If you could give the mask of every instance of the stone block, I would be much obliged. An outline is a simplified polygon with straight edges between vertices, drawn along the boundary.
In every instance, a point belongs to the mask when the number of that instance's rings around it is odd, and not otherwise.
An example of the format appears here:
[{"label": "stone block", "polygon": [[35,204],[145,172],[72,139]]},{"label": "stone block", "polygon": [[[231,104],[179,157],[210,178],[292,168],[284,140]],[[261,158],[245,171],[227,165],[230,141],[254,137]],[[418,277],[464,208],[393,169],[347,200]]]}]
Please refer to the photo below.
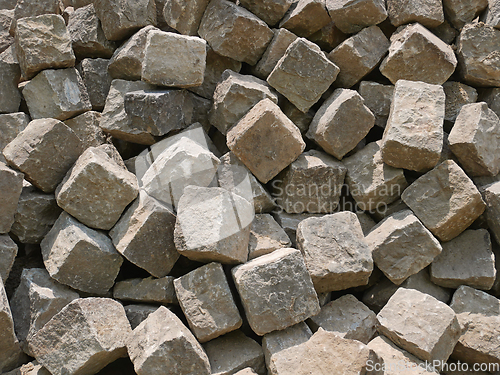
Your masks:
[{"label": "stone block", "polygon": [[272,71],[278,62],[284,55],[289,45],[297,39],[296,35],[284,28],[280,28],[278,29],[273,29],[274,36],[261,58],[253,70],[254,74],[260,78],[266,79]]},{"label": "stone block", "polygon": [[375,125],[385,128],[390,111],[394,90],[394,86],[380,84],[376,82],[366,81],[361,81],[359,87],[359,93],[364,100],[364,103],[375,116]]},{"label": "stone block", "polygon": [[451,290],[439,286],[432,282],[429,272],[430,267],[429,267],[407,278],[400,286],[409,289],[414,289],[426,294],[428,294],[440,301],[448,304],[451,298]]},{"label": "stone block", "polygon": [[465,24],[470,23],[480,15],[488,6],[488,0],[475,0],[471,1],[457,0],[443,0],[443,7],[446,15],[449,20],[456,29],[461,29]]},{"label": "stone block", "polygon": [[331,22],[331,19],[327,9],[325,0],[299,0],[294,2],[280,22],[279,25],[280,28],[285,28],[297,35],[306,38],[313,34]]},{"label": "stone block", "polygon": [[89,111],[70,119],[63,121],[70,129],[74,131],[82,143],[84,150],[90,147],[98,147],[107,143],[107,138],[100,127],[101,113],[93,111]]},{"label": "stone block", "polygon": [[348,35],[343,33],[336,27],[333,21],[315,33],[308,37],[308,39],[319,46],[322,50],[326,51],[330,51],[332,50],[349,37]]},{"label": "stone block", "polygon": [[278,249],[291,247],[291,242],[288,236],[270,214],[260,214],[255,216],[251,226],[249,242],[249,260],[256,258],[262,255],[268,254]]},{"label": "stone block", "polygon": [[485,216],[488,224],[488,226],[497,243],[500,243],[500,182],[494,182],[484,187],[483,198],[486,204]]},{"label": "stone block", "polygon": [[282,210],[275,210],[272,214],[277,223],[285,230],[285,232],[289,237],[292,243],[293,247],[296,247],[296,231],[299,223],[307,218],[312,217],[320,217],[324,215],[320,214],[312,214],[308,213],[296,214],[289,214]]},{"label": "stone block", "polygon": [[330,16],[336,27],[341,31],[347,34],[356,33],[367,27],[376,25],[384,21],[387,17],[387,13],[384,0],[367,0],[357,1],[345,0],[337,1],[327,0],[326,4]]},{"label": "stone block", "polygon": [[181,34],[186,35],[197,36],[198,29],[200,25],[201,20],[210,0],[197,0],[188,2],[181,0],[166,0],[162,13],[166,23]]},{"label": "stone block", "polygon": [[241,0],[240,5],[248,10],[264,21],[270,26],[276,25],[284,16],[290,7],[295,2],[292,0]]},{"label": "stone block", "polygon": [[419,178],[408,187],[402,194],[402,199],[429,230],[439,239],[444,242],[453,239],[461,233],[484,212],[485,206],[480,193],[466,174],[453,160],[447,160]]},{"label": "stone block", "polygon": [[394,293],[398,290],[398,286],[392,283],[391,281],[384,277],[377,283],[368,289],[363,293],[362,302],[366,305],[373,311],[377,313],[385,306]]},{"label": "stone block", "polygon": [[480,20],[483,22],[487,25],[494,27],[498,29],[500,25],[500,2],[497,0],[488,0],[488,5],[486,9],[482,15],[481,14]]},{"label": "stone block", "polygon": [[50,373],[41,365],[36,361],[34,361],[22,365],[22,366],[12,371],[5,373],[7,375],[50,375]]},{"label": "stone block", "polygon": [[21,195],[23,183],[23,174],[10,168],[2,162],[0,162],[0,205],[2,208],[0,215],[0,233],[7,233],[10,231],[15,219],[15,215],[20,195]]},{"label": "stone block", "polygon": [[84,58],[77,67],[78,70],[88,93],[91,104],[94,111],[103,111],[105,104],[110,88],[112,80],[108,72],[108,68],[109,60],[100,58],[92,59]]},{"label": "stone block", "polygon": [[[7,9],[6,4],[0,4],[0,53],[1,53],[14,43],[14,38],[10,35],[9,30],[14,17],[14,9]],[[14,5],[15,7],[15,0]]]},{"label": "stone block", "polygon": [[300,129],[301,133],[306,133],[314,117],[315,113],[314,111],[310,109],[305,113],[301,111],[294,105],[285,98],[281,97],[280,107],[285,115]]},{"label": "stone block", "polygon": [[270,365],[272,356],[281,351],[297,345],[303,344],[311,338],[312,334],[311,330],[305,322],[302,322],[285,329],[271,332],[264,335],[262,339],[262,347],[266,362],[266,367]]},{"label": "stone block", "polygon": [[139,278],[130,279],[117,282],[116,283],[113,289],[113,298],[121,301],[125,301],[137,303],[171,304],[177,303],[176,293],[175,292],[173,282],[175,277],[169,276],[168,276],[157,279],[151,277],[143,279]]},{"label": "stone block", "polygon": [[442,85],[446,96],[445,105],[445,121],[455,122],[456,119],[461,109],[464,105],[469,104],[476,102],[478,97],[478,93],[476,89],[472,87],[459,82],[449,81]]},{"label": "stone block", "polygon": [[15,112],[17,113],[0,114],[0,162],[7,162],[1,153],[7,144],[14,140],[21,131],[24,130],[30,121],[30,119],[28,115],[22,112]]},{"label": "stone block", "polygon": [[10,61],[0,60],[0,81],[3,83],[0,86],[0,113],[9,113],[18,112],[21,101],[21,94],[18,88],[18,84],[21,77],[21,72],[19,64],[17,61]]},{"label": "stone block", "polygon": [[14,13],[14,18],[11,25],[10,32],[13,36],[15,33],[15,29],[18,19],[29,17],[35,17],[40,15],[51,14],[60,14],[59,0],[20,0],[15,4]]},{"label": "stone block", "polygon": [[444,15],[442,2],[438,0],[391,0],[387,0],[386,5],[389,18],[392,24],[397,27],[408,23],[417,22],[428,28],[433,28],[438,26],[444,22]]},{"label": "stone block", "polygon": [[134,305],[128,305],[124,307],[126,314],[131,326],[132,330],[133,330],[140,324],[145,320],[146,320],[149,315],[155,312],[158,308],[157,306],[145,305],[141,305],[143,304],[138,305],[132,304]]},{"label": "stone block", "polygon": [[16,257],[18,252],[18,247],[16,243],[6,234],[2,234],[0,237],[0,279],[4,284],[7,280],[14,263]]}]

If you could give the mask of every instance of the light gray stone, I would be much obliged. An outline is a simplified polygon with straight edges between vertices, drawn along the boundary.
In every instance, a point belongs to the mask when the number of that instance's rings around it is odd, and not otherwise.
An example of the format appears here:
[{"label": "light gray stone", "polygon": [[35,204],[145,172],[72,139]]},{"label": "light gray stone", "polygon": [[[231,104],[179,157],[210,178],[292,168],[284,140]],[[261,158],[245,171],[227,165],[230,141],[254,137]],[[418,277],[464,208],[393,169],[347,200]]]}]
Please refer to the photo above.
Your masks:
[{"label": "light gray stone", "polygon": [[446,15],[455,28],[460,29],[467,23],[470,23],[486,9],[488,5],[488,0],[475,0],[471,1],[457,0],[443,0],[443,7]]},{"label": "light gray stone", "polygon": [[430,267],[427,267],[416,274],[409,276],[400,286],[409,289],[414,289],[426,294],[428,294],[440,301],[448,304],[451,298],[452,290],[444,288],[437,285],[432,282],[429,272]]},{"label": "light gray stone", "polygon": [[18,252],[18,247],[16,243],[6,234],[2,234],[0,237],[0,279],[4,284],[7,280],[13,265]]},{"label": "light gray stone", "polygon": [[235,375],[257,375],[257,374],[252,368],[248,367],[235,373]]},{"label": "light gray stone", "polygon": [[279,249],[269,254],[259,257],[232,269],[233,278],[244,307],[246,316],[253,331],[261,336],[272,331],[284,329],[305,320],[311,316],[316,315],[320,310],[318,299],[302,256],[298,250],[292,249]]},{"label": "light gray stone", "polygon": [[499,117],[500,113],[500,88],[489,88],[485,89],[482,89],[480,92],[479,101],[483,101],[487,103],[489,108],[494,111]]},{"label": "light gray stone", "polygon": [[14,17],[14,9],[8,9],[7,4],[0,4],[0,53],[1,53],[14,43],[14,38],[10,35],[9,30]]},{"label": "light gray stone", "polygon": [[77,67],[78,70],[88,93],[91,104],[94,111],[103,111],[105,104],[111,85],[112,79],[108,73],[108,68],[109,60],[100,58],[92,59],[84,58]]},{"label": "light gray stone", "polygon": [[30,343],[30,347],[38,361],[42,365],[54,375],[73,374],[89,375],[94,374],[112,362],[127,355],[126,347],[131,333],[131,329],[122,305],[110,298],[81,298],[72,301],[67,305],[37,332]]},{"label": "light gray stone", "polygon": [[324,215],[320,214],[313,214],[309,213],[295,214],[289,214],[282,210],[275,210],[272,214],[277,223],[283,228],[290,239],[292,243],[292,247],[296,247],[296,231],[299,223],[307,218],[312,217],[320,217]]},{"label": "light gray stone", "polygon": [[453,239],[461,233],[484,212],[485,206],[480,193],[466,174],[453,160],[447,160],[419,178],[408,187],[402,194],[402,199],[429,230],[439,239],[444,242]]},{"label": "light gray stone", "polygon": [[457,31],[445,18],[445,20],[442,24],[435,28],[432,28],[432,32],[439,38],[443,41],[448,44],[453,44],[455,40],[459,33],[458,29]]},{"label": "light gray stone", "polygon": [[483,198],[486,204],[485,216],[489,227],[497,243],[500,243],[500,182],[494,182],[484,187]]},{"label": "light gray stone", "polygon": [[99,147],[107,142],[107,138],[99,125],[101,120],[101,113],[93,111],[89,111],[63,122],[72,130],[73,130],[83,144],[83,149],[86,149],[90,147]]},{"label": "light gray stone", "polygon": [[339,1],[331,0],[327,0],[326,3],[330,17],[338,29],[347,34],[356,33],[367,27],[379,24],[387,18],[387,13],[384,0],[364,0],[360,1],[344,0]]},{"label": "light gray stone", "polygon": [[24,130],[30,121],[30,119],[28,115],[22,112],[15,112],[17,113],[0,114],[0,162],[7,162],[1,153],[7,144],[14,140],[21,131]]},{"label": "light gray stone", "polygon": [[210,365],[207,355],[195,337],[177,316],[162,306],[135,328],[127,343],[128,352],[137,374],[144,375],[152,375],[161,373],[167,375],[187,375],[192,374],[211,375]]},{"label": "light gray stone", "polygon": [[181,34],[186,35],[197,36],[198,29],[200,25],[201,20],[210,0],[202,0],[188,1],[188,2],[181,0],[166,0],[162,13],[166,23]]},{"label": "light gray stone", "polygon": [[445,120],[448,121],[455,122],[456,119],[461,109],[464,105],[474,103],[478,99],[478,94],[476,89],[472,87],[459,82],[449,81],[442,85],[446,96],[445,107]]},{"label": "light gray stone", "polygon": [[444,22],[444,15],[442,2],[438,0],[387,0],[387,10],[389,18],[392,24],[397,27],[408,23],[417,22],[428,28],[438,27],[437,26]]},{"label": "light gray stone", "polygon": [[41,365],[36,361],[34,361],[22,365],[22,366],[16,369],[9,372],[5,373],[5,375],[50,375],[50,373]]},{"label": "light gray stone", "polygon": [[248,10],[264,21],[270,26],[277,24],[284,16],[290,7],[294,2],[294,0],[242,0],[238,3],[240,5]]},{"label": "light gray stone", "polygon": [[488,0],[488,5],[485,11],[481,16],[480,20],[486,24],[487,25],[492,26],[498,29],[500,26],[500,2],[497,0]]},{"label": "light gray stone", "polygon": [[[280,22],[279,25],[280,28],[285,28],[292,32],[298,36],[306,38],[313,34],[331,22],[331,19],[327,9],[325,0],[299,0],[294,2]],[[314,19],[314,23],[310,21]]]},{"label": "light gray stone", "polygon": [[124,307],[126,314],[131,326],[132,330],[133,330],[140,324],[145,320],[146,320],[149,315],[155,312],[158,308],[157,306],[145,305],[128,305]]},{"label": "light gray stone", "polygon": [[300,222],[297,229],[297,244],[304,257],[307,268],[311,276],[315,288],[318,293],[332,291],[336,291],[367,284],[370,275],[373,269],[373,262],[370,250],[364,238],[357,216],[351,212],[341,212],[329,215],[318,218],[309,218]]},{"label": "light gray stone", "polygon": [[20,195],[21,195],[23,183],[23,174],[10,168],[2,162],[0,162],[0,205],[2,208],[0,215],[0,233],[7,233],[10,231],[15,219],[15,215]]},{"label": "light gray stone", "polygon": [[376,82],[362,81],[359,86],[359,93],[364,100],[364,104],[368,107],[375,117],[375,125],[385,128],[390,111],[394,90],[394,86],[380,84]]},{"label": "light gray stone", "polygon": [[288,236],[270,214],[260,214],[255,216],[251,226],[249,242],[249,260],[256,258],[262,255],[268,254],[278,249],[291,247],[291,242]]},{"label": "light gray stone", "polygon": [[17,60],[13,61],[0,60],[0,81],[3,83],[0,86],[0,113],[9,113],[18,112],[21,101],[21,94],[18,88],[18,84],[21,77],[21,72],[19,64]]},{"label": "light gray stone", "polygon": [[173,282],[175,277],[169,276],[157,279],[151,277],[143,279],[137,278],[120,281],[116,283],[113,289],[113,298],[118,300],[139,303],[150,303],[173,304],[177,303],[176,293],[175,292]]},{"label": "light gray stone", "polygon": [[363,233],[366,237],[371,230],[376,224],[375,220],[367,213],[363,211],[357,211],[355,213],[358,218],[359,221],[362,228]]},{"label": "light gray stone", "polygon": [[12,22],[10,29],[11,34],[14,35],[17,22],[17,20],[22,18],[29,17],[35,17],[40,15],[49,14],[59,14],[61,10],[59,4],[60,4],[59,0],[18,0],[15,6],[14,11],[14,19]]}]

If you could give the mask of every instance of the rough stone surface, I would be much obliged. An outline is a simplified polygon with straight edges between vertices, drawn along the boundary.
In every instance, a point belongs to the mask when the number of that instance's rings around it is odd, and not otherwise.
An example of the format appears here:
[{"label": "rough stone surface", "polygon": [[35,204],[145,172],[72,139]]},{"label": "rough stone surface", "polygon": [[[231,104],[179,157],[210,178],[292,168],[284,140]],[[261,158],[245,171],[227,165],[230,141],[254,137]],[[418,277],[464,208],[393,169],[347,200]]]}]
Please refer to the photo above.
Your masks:
[{"label": "rough stone surface", "polygon": [[403,192],[402,199],[415,214],[432,233],[442,241],[448,241],[456,237],[462,232],[485,211],[485,205],[478,190],[460,167],[451,159],[440,164],[435,168],[418,179]]},{"label": "rough stone surface", "polygon": [[251,65],[255,65],[259,60],[265,51],[273,36],[272,30],[268,27],[266,23],[247,10],[227,0],[213,0],[208,6],[201,21],[198,33],[218,54],[228,57],[241,62],[245,62]]},{"label": "rough stone surface", "polygon": [[89,111],[70,119],[63,121],[70,129],[74,131],[83,144],[83,148],[84,150],[90,147],[98,147],[107,143],[107,138],[100,127],[101,113],[93,111]]},{"label": "rough stone surface", "polygon": [[279,27],[281,28],[285,28],[297,35],[306,38],[313,34],[331,22],[331,20],[326,7],[325,0],[299,0],[294,2],[280,22]]},{"label": "rough stone surface", "polygon": [[54,119],[40,119],[33,121],[10,143],[4,148],[3,153],[9,164],[24,173],[26,179],[38,188],[45,192],[52,192],[61,181],[68,170],[72,166],[83,150],[82,145],[80,140],[72,130],[61,122]]},{"label": "rough stone surface", "polygon": [[14,38],[10,35],[9,31],[12,21],[14,17],[14,9],[7,9],[6,5],[0,3],[0,53],[5,50],[14,43]]},{"label": "rough stone surface", "polygon": [[457,52],[459,64],[459,69],[465,82],[471,85],[478,86],[500,86],[500,63],[497,61],[496,54],[500,47],[500,30],[494,28],[480,23],[468,24],[464,26],[458,38],[457,45]]},{"label": "rough stone surface", "polygon": [[428,28],[433,28],[438,26],[444,22],[444,15],[442,2],[438,0],[387,0],[387,10],[389,18],[392,24],[397,27],[408,23],[417,22]]},{"label": "rough stone surface", "polygon": [[121,40],[129,36],[137,30],[144,26],[156,24],[156,6],[154,0],[140,0],[132,2],[124,2],[121,0],[94,0],[93,2],[95,9],[97,15],[102,24],[102,28],[107,39],[111,41]]},{"label": "rough stone surface", "polygon": [[366,237],[366,241],[371,251],[376,266],[394,283],[399,285],[410,276],[417,273],[429,265],[441,252],[442,248],[439,242],[431,233],[410,210],[403,210],[392,215],[385,219],[375,227],[371,231]]},{"label": "rough stone surface", "polygon": [[249,242],[249,260],[272,252],[281,248],[287,248],[291,246],[291,242],[288,236],[270,214],[260,214],[255,216],[251,228]]},{"label": "rough stone surface", "polygon": [[376,314],[361,302],[356,299],[353,295],[348,294],[328,303],[321,308],[321,312],[309,319],[309,323],[314,330],[321,328],[334,333],[343,338],[347,339],[356,340],[361,342],[367,344],[376,333],[378,324]]},{"label": "rough stone surface", "polygon": [[15,5],[14,12],[14,19],[12,22],[10,30],[11,34],[14,34],[18,18],[19,19],[27,17],[35,17],[40,15],[49,14],[60,14],[59,0],[18,0]]},{"label": "rough stone surface", "polygon": [[441,86],[428,84],[423,82],[416,82],[400,80],[396,84],[389,116],[382,140],[381,149],[383,162],[393,167],[417,171],[426,171],[436,166],[440,159],[443,146],[443,125],[445,113],[445,94]]},{"label": "rough stone surface", "polygon": [[476,230],[467,230],[457,237],[449,242],[443,243],[443,252],[435,259],[431,265],[430,271],[431,281],[436,284],[444,287],[456,289],[462,285],[467,285],[474,288],[488,290],[492,287],[495,281],[496,274],[495,263],[495,257],[492,251],[492,247],[489,232],[485,229],[480,229]]},{"label": "rough stone surface", "polygon": [[157,30],[152,30],[148,32],[145,48],[144,60],[142,66],[142,80],[154,85],[184,87],[200,86],[203,82],[206,64],[206,42],[202,38],[181,35]]},{"label": "rough stone surface", "polygon": [[6,234],[2,234],[0,237],[0,279],[4,284],[7,280],[13,265],[18,252],[18,247],[16,243]]},{"label": "rough stone surface", "polygon": [[38,361],[42,365],[54,375],[74,374],[89,375],[96,373],[110,363],[127,355],[126,347],[131,331],[123,306],[117,302],[108,298],[80,298],[73,301],[67,305],[47,323],[33,338],[30,343],[30,347]]},{"label": "rough stone surface", "polygon": [[63,121],[70,118],[92,109],[92,106],[88,94],[82,79],[77,70],[73,68],[68,69],[48,70],[42,70],[37,76],[27,83],[23,90],[23,95],[25,99],[32,119],[53,118]]},{"label": "rough stone surface", "polygon": [[273,190],[277,205],[289,213],[301,213],[305,212],[316,213],[333,213],[337,209],[345,176],[347,170],[342,163],[330,156],[320,151],[315,150],[311,150],[302,154],[289,166],[276,177],[272,184]]},{"label": "rough stone surface", "polygon": [[431,280],[429,272],[430,266],[418,273],[410,276],[400,286],[409,289],[415,289],[423,293],[428,294],[440,301],[448,304],[451,298],[452,293],[450,289],[443,288],[433,283]]},{"label": "rough stone surface", "polygon": [[389,49],[389,54],[382,62],[380,68],[380,72],[394,84],[400,79],[416,81],[420,81],[432,84],[440,85],[447,81],[454,71],[458,61],[452,48],[420,24],[416,23],[404,27],[391,36],[391,45]]},{"label": "rough stone surface", "polygon": [[398,286],[394,284],[389,280],[387,278],[383,278],[377,283],[365,291],[362,298],[362,302],[366,305],[373,311],[377,313],[385,306],[394,293],[398,290]]},{"label": "rough stone surface", "polygon": [[488,5],[488,0],[475,0],[471,1],[457,0],[443,0],[443,7],[445,12],[448,19],[456,29],[461,29],[466,23],[470,23],[486,9]]},{"label": "rough stone surface", "polygon": [[118,252],[135,265],[144,269],[156,277],[163,277],[168,274],[179,257],[173,239],[173,234],[175,223],[175,215],[170,208],[148,195],[145,191],[141,190],[137,199],[127,210],[109,233]]},{"label": "rough stone surface", "polygon": [[445,106],[445,120],[453,122],[455,121],[461,109],[464,105],[473,103],[477,101],[478,95],[477,90],[472,87],[459,82],[449,81],[443,84],[443,89],[445,93],[446,97]]},{"label": "rough stone surface", "polygon": [[[328,332],[320,329],[305,343],[283,350],[272,357],[269,369],[271,375],[284,375],[288,374],[305,375],[313,374],[323,375],[335,373],[336,374],[354,374],[381,375],[384,371],[375,371],[375,366],[379,367],[383,363],[379,356],[365,345],[355,340],[344,339],[332,332]],[[369,365],[370,363],[374,366],[370,369]],[[324,355],[326,351],[329,355]]]},{"label": "rough stone surface", "polygon": [[278,62],[284,55],[289,45],[297,39],[296,35],[284,28],[273,29],[274,35],[262,57],[255,67],[253,71],[255,75],[263,79],[266,79],[272,71]]},{"label": "rough stone surface", "polygon": [[500,121],[498,117],[484,102],[470,104],[464,105],[460,111],[448,139],[451,151],[458,159],[463,168],[469,175],[476,176],[496,176],[500,171],[500,156],[495,152],[500,146]]},{"label": "rough stone surface", "polygon": [[284,329],[315,315],[320,311],[318,299],[302,256],[298,250],[292,249],[279,249],[269,254],[259,257],[232,269],[233,278],[242,301],[249,324],[253,331],[261,336],[272,331]]},{"label": "rough stone surface", "polygon": [[497,243],[500,243],[500,182],[496,182],[488,185],[484,188],[483,197],[486,203],[486,207],[485,214],[488,225]]},{"label": "rough stone surface", "polygon": [[118,79],[112,81],[100,122],[100,127],[107,133],[116,138],[129,142],[141,144],[150,145],[155,143],[155,138],[150,134],[143,130],[134,128],[125,110],[124,102],[126,93],[141,90],[149,90],[155,87],[142,81],[134,82]]},{"label": "rough stone surface", "polygon": [[292,43],[288,47],[285,54],[278,62],[266,81],[300,110],[305,113],[319,100],[321,96],[335,80],[340,70],[335,64],[330,61],[317,45],[302,38],[298,38]]},{"label": "rough stone surface", "polygon": [[17,208],[18,201],[22,191],[23,181],[23,174],[16,171],[10,168],[2,162],[0,162],[0,205],[2,209],[0,213],[0,233],[8,233],[10,230],[15,220],[15,215]]},{"label": "rough stone surface", "polygon": [[379,24],[387,18],[387,12],[385,6],[385,2],[382,0],[364,0],[360,1],[344,0],[339,1],[331,0],[327,0],[326,3],[330,16],[336,27],[341,31],[347,34],[356,33],[367,27]]},{"label": "rough stone surface", "polygon": [[25,364],[18,368],[9,372],[4,373],[7,375],[50,375],[50,373],[41,365],[36,361],[34,361]]},{"label": "rough stone surface", "polygon": [[20,67],[17,61],[10,61],[0,60],[0,81],[3,83],[0,86],[0,113],[10,113],[17,112],[19,109],[21,101],[21,94],[18,88],[18,84],[20,80],[21,74]]},{"label": "rough stone surface", "polygon": [[167,0],[162,12],[166,23],[181,34],[186,35],[197,36],[197,32],[200,25],[201,20],[210,0],[197,0],[188,2],[181,0]]},{"label": "rough stone surface", "polygon": [[102,111],[105,105],[106,99],[108,95],[112,80],[108,72],[108,68],[109,60],[100,58],[93,59],[87,58],[82,60],[77,67],[84,84],[87,90],[92,107],[93,110],[98,111]]},{"label": "rough stone surface", "polygon": [[306,147],[298,128],[287,118],[276,104],[268,99],[264,99],[254,106],[227,134],[227,146],[248,168],[262,183],[267,183],[299,156]]},{"label": "rough stone surface", "polygon": [[390,45],[389,41],[385,36],[381,29],[376,26],[371,26],[361,31],[343,42],[328,54],[328,58],[341,69],[335,82],[336,86],[347,88],[352,87],[375,68],[386,54]]},{"label": "rough stone surface", "polygon": [[276,25],[284,16],[290,7],[294,2],[293,0],[242,0],[238,3],[240,5],[248,10],[264,21],[270,26]]},{"label": "rough stone surface", "polygon": [[394,90],[394,86],[390,85],[383,85],[376,82],[362,81],[359,86],[359,93],[364,100],[364,104],[368,107],[375,117],[375,125],[385,128],[390,111]]},{"label": "rough stone surface", "polygon": [[242,320],[235,303],[227,280],[222,267],[220,263],[211,263],[190,272],[174,281],[175,291],[180,305],[187,319],[189,326],[199,341],[203,343],[237,329],[241,326]]},{"label": "rough stone surface", "polygon": [[70,15],[67,28],[71,38],[73,48],[75,55],[79,58],[89,57],[94,58],[102,58],[109,59],[113,54],[117,46],[115,42],[107,40],[102,29],[101,23],[95,11],[93,4],[88,5],[77,9]]},{"label": "rough stone surface", "polygon": [[322,50],[326,51],[330,51],[332,50],[349,37],[348,35],[343,33],[336,27],[334,22],[332,21],[321,29],[315,33],[308,37],[308,39],[319,46]]},{"label": "rough stone surface", "polygon": [[315,113],[313,110],[309,110],[305,113],[301,111],[294,105],[284,98],[282,98],[282,102],[280,103],[280,107],[285,115],[300,129],[301,133],[306,133],[311,123]]},{"label": "rough stone surface", "polygon": [[311,338],[312,334],[311,330],[305,322],[302,322],[282,330],[275,331],[265,334],[262,339],[262,346],[267,366],[270,366],[271,357],[275,354],[281,351],[297,345],[299,345],[307,341]]},{"label": "rough stone surface", "polygon": [[323,104],[316,113],[310,125],[307,135],[308,138],[312,139],[328,153],[340,160],[350,151],[354,149],[359,142],[365,137],[374,125],[375,117],[368,108],[364,104],[363,99],[355,90],[341,89],[337,89],[333,93]]},{"label": "rough stone surface", "polygon": [[134,329],[127,344],[128,352],[137,374],[144,375],[164,374],[169,375],[187,375],[191,374],[210,375],[211,373],[209,360],[203,349],[194,336],[175,315],[166,308],[162,306]]},{"label": "rough stone surface", "polygon": [[388,338],[401,348],[416,356],[422,360],[431,362],[435,360],[446,361],[451,354],[461,334],[461,329],[455,313],[450,307],[431,296],[412,289],[399,288],[386,305],[377,316],[380,323],[379,332]]},{"label": "rough stone surface", "polygon": [[117,282],[113,289],[113,298],[123,301],[146,303],[151,303],[172,304],[177,302],[176,296],[173,283],[174,279],[172,276],[167,276],[162,278],[156,279],[151,277],[143,279],[137,278]]},{"label": "rough stone surface", "polygon": [[361,150],[342,161],[348,170],[346,175],[346,179],[350,192],[360,209],[370,211],[381,210],[385,210],[388,204],[395,202],[401,195],[408,185],[402,169],[393,168],[383,163],[382,155],[379,141],[368,144]]},{"label": "rough stone surface", "polygon": [[487,25],[492,26],[496,28],[499,28],[500,24],[500,2],[497,0],[488,0],[488,5],[485,11],[482,15],[480,19],[482,21]]},{"label": "rough stone surface", "polygon": [[312,214],[308,213],[298,214],[289,214],[282,210],[275,210],[272,214],[278,224],[284,229],[286,234],[288,235],[292,242],[293,247],[296,247],[296,231],[299,223],[307,218],[312,217],[320,217],[324,215],[320,214]]},{"label": "rough stone surface", "polygon": [[37,73],[45,69],[53,68],[66,68],[74,66],[75,62],[75,56],[72,49],[72,42],[64,20],[62,16],[50,14],[33,17],[29,17],[18,20],[15,35],[15,47],[17,59],[19,62],[22,74],[24,78],[29,79],[33,78]]},{"label": "rough stone surface", "polygon": [[222,75],[218,84],[214,92],[212,108],[211,107],[209,118],[210,123],[218,129],[224,136],[232,126],[236,123],[253,107],[262,100],[269,99],[278,105],[278,96],[270,86],[264,81],[250,75],[242,75],[227,69]]},{"label": "rough stone surface", "polygon": [[114,247],[111,241],[104,233],[96,231],[85,226],[69,215],[63,212],[47,235],[41,243],[42,253],[45,266],[51,277],[63,284],[84,292],[100,294],[105,294],[113,285],[123,260]]},{"label": "rough stone surface", "polygon": [[307,268],[311,276],[315,288],[318,293],[332,291],[336,291],[367,284],[370,275],[373,269],[373,260],[369,249],[365,241],[357,216],[351,212],[340,212],[335,214],[314,218],[309,218],[300,222],[297,229],[297,245],[304,257]]},{"label": "rough stone surface", "polygon": [[155,312],[158,308],[157,306],[145,305],[140,304],[138,305],[128,305],[124,307],[126,314],[131,326],[132,330],[133,330],[140,324],[145,320],[146,320],[149,315]]}]

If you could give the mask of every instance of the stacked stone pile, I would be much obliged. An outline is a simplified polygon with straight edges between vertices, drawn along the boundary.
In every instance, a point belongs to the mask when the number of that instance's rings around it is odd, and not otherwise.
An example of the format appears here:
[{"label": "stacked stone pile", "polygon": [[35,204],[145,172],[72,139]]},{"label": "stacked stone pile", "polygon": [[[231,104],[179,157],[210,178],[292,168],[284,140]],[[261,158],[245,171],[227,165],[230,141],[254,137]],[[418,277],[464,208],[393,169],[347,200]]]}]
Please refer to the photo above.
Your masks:
[{"label": "stacked stone pile", "polygon": [[0,373],[12,375],[161,375],[475,374],[500,374],[500,0],[0,0]]}]

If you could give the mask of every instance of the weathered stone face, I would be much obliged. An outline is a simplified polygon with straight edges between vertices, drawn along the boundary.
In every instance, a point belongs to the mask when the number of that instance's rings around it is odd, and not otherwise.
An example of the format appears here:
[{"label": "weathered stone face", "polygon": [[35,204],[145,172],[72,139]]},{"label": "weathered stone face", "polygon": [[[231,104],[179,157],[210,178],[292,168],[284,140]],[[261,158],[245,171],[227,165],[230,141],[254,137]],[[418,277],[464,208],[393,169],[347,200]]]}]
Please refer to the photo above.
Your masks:
[{"label": "weathered stone face", "polygon": [[285,232],[273,218],[270,214],[260,214],[255,216],[251,226],[249,242],[249,260],[250,260],[269,253],[281,248],[287,248],[291,246],[291,242],[288,236]]},{"label": "weathered stone face", "polygon": [[455,121],[461,109],[464,105],[469,104],[476,102],[478,97],[478,93],[476,89],[470,86],[460,83],[461,82],[448,81],[442,85],[446,96],[445,107],[445,120],[453,122]]},{"label": "weathered stone face", "polygon": [[93,111],[103,111],[105,104],[110,88],[112,80],[108,72],[108,68],[109,60],[100,58],[93,59],[87,58],[80,62],[80,64],[76,67],[79,72],[87,91],[92,107]]},{"label": "weathered stone face", "polygon": [[475,0],[471,1],[457,0],[443,0],[443,4],[444,10],[448,18],[455,28],[460,29],[466,24],[471,22],[478,16],[487,8],[488,4],[488,0]]},{"label": "weathered stone face", "polygon": [[210,0],[199,0],[187,2],[182,0],[167,0],[162,11],[165,21],[168,25],[182,34],[185,35],[197,36],[198,29],[200,25],[201,20]]},{"label": "weathered stone face", "polygon": [[2,234],[0,237],[0,279],[5,283],[8,278],[18,252],[18,247],[16,243],[6,234]]},{"label": "weathered stone face", "polygon": [[21,195],[23,183],[23,174],[16,171],[10,168],[0,161],[0,205],[2,206],[2,210],[0,214],[0,233],[7,233],[10,231],[15,219],[15,215],[20,195]]},{"label": "weathered stone face", "polygon": [[359,93],[364,100],[364,104],[368,107],[375,117],[375,125],[385,128],[390,111],[394,90],[394,86],[390,85],[383,85],[375,82],[365,81],[361,81],[359,87]]},{"label": "weathered stone face", "polygon": [[116,283],[113,289],[113,298],[118,300],[139,303],[170,304],[176,304],[177,300],[173,284],[174,278],[170,276],[160,278],[156,279],[151,277],[143,279],[139,278],[124,280]]},{"label": "weathered stone face", "polygon": [[390,21],[395,27],[412,22],[417,22],[429,28],[433,28],[438,26],[444,22],[444,16],[442,2],[437,0],[419,0],[415,1],[405,0],[387,0],[387,10]]},{"label": "weathered stone face", "polygon": [[6,61],[0,60],[0,79],[3,85],[0,85],[0,113],[8,113],[17,112],[19,109],[21,101],[21,95],[18,89],[18,85],[21,75],[20,65],[15,61]]},{"label": "weathered stone face", "polygon": [[73,130],[83,144],[83,149],[85,150],[90,147],[98,147],[107,143],[107,138],[100,126],[101,117],[101,113],[94,111],[90,111],[63,122],[72,130]]},{"label": "weathered stone face", "polygon": [[500,224],[499,220],[500,214],[500,183],[496,182],[497,183],[492,183],[484,188],[483,197],[486,204],[485,216],[490,229],[497,242],[500,240]]},{"label": "weathered stone face", "polygon": [[266,79],[272,71],[278,62],[284,55],[289,45],[297,39],[296,35],[284,28],[273,29],[274,36],[260,60],[254,68],[253,73],[260,78]]},{"label": "weathered stone face", "polygon": [[356,33],[367,27],[379,24],[387,18],[387,12],[385,6],[385,2],[381,0],[364,0],[355,2],[348,0],[337,1],[331,0],[327,0],[326,5],[328,9],[330,17],[338,29],[347,34]]},{"label": "weathered stone face", "polygon": [[[280,22],[279,27],[281,28],[285,28],[297,35],[306,38],[313,34],[328,24],[331,20],[326,7],[325,0],[299,0],[293,4]],[[310,21],[314,19],[314,23]]]},{"label": "weathered stone face", "polygon": [[293,0],[241,0],[240,5],[248,10],[264,21],[270,26],[276,25],[283,17],[293,3]]}]

